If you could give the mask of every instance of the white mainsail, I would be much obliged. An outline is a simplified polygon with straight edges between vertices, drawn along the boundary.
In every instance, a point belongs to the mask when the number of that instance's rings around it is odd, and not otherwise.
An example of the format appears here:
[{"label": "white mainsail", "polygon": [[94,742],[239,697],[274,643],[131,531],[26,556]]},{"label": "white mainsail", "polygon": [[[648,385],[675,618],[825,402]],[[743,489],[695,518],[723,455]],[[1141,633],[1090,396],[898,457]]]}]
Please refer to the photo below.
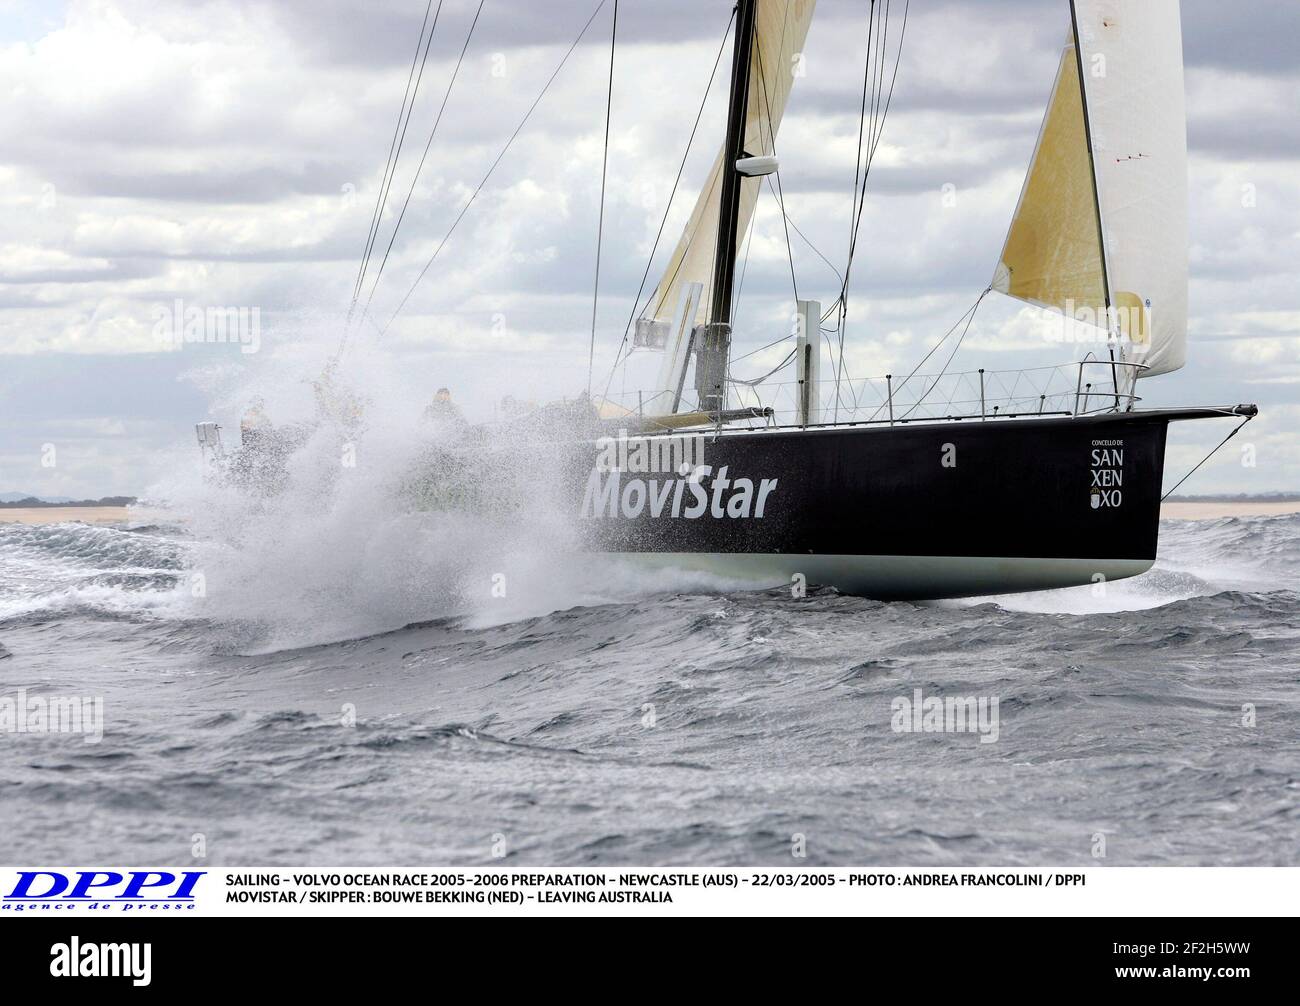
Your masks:
[{"label": "white mainsail", "polygon": [[1182,49],[1178,0],[1077,0],[1073,5],[1078,47],[1072,38],[1064,50],[1039,139],[993,282],[994,290],[1077,318],[1092,319],[1119,338],[1120,360],[1144,364],[1143,378],[1176,370],[1185,363],[1187,310],[1188,183]]},{"label": "white mainsail", "polygon": [[[798,67],[797,54],[801,54],[817,0],[762,0],[757,7],[746,121],[745,151],[754,157],[774,154],[774,143]],[[700,301],[696,321],[704,321],[710,309],[709,299],[717,239],[723,165],[720,151],[673,255],[645,311],[647,317],[662,320],[672,319],[685,290],[693,283],[703,283],[706,294]],[[738,221],[738,240],[743,240],[751,221],[762,178],[744,179]]]}]

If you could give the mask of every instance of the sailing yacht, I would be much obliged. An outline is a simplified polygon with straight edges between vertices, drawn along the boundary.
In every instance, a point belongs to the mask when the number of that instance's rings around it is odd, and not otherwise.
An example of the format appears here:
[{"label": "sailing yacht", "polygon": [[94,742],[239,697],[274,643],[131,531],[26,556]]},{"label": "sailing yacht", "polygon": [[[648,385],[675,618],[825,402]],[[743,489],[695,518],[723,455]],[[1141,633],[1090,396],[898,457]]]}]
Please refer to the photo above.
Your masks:
[{"label": "sailing yacht", "polygon": [[[560,472],[563,502],[583,547],[645,565],[704,570],[750,582],[819,584],[879,598],[945,598],[1094,584],[1142,574],[1155,562],[1167,428],[1173,421],[1256,415],[1255,405],[1140,409],[1140,384],[1183,367],[1187,340],[1188,186],[1181,33],[1178,0],[1075,0],[1061,3],[1064,44],[1032,159],[986,292],[1033,304],[1098,333],[1096,349],[1075,362],[1009,374],[985,370],[853,380],[845,371],[843,347],[825,346],[823,321],[837,311],[840,335],[847,315],[848,271],[832,310],[800,299],[788,382],[736,379],[731,369],[738,252],[750,232],[760,188],[777,174],[776,140],[817,0],[737,0],[733,14],[728,115],[723,143],[667,266],[635,324],[633,350],[662,354],[656,384],[619,402],[591,396],[513,423],[508,437],[542,442],[548,477]],[[440,491],[435,484],[423,496],[501,511],[501,498]],[[855,188],[853,235],[878,130],[872,126]],[[204,422],[197,431],[205,456],[224,458],[217,424]],[[353,300],[354,309],[383,207],[377,206]],[[887,27],[870,36],[880,85]],[[864,86],[863,111],[887,111],[887,99]],[[535,491],[521,465],[513,471],[525,497]],[[477,449],[472,431],[456,435],[468,455]]]},{"label": "sailing yacht", "polygon": [[1098,352],[1046,374],[985,372],[863,382],[821,379],[821,305],[801,300],[790,385],[742,384],[731,377],[732,313],[738,250],[750,226],[761,182],[778,167],[774,146],[816,0],[737,0],[726,138],[666,271],[636,326],[635,345],[664,353],[658,385],[629,402],[601,404],[620,432],[604,437],[573,474],[573,506],[591,547],[654,565],[701,569],[769,583],[807,582],[880,598],[941,598],[1067,587],[1135,576],[1151,568],[1156,555],[1167,427],[1173,421],[1256,415],[1254,405],[1142,410],[1138,383],[1180,369],[1186,352],[1188,192],[1181,33],[1178,0],[1077,0],[1062,7],[1064,44],[1040,133],[989,289],[1102,329]]}]

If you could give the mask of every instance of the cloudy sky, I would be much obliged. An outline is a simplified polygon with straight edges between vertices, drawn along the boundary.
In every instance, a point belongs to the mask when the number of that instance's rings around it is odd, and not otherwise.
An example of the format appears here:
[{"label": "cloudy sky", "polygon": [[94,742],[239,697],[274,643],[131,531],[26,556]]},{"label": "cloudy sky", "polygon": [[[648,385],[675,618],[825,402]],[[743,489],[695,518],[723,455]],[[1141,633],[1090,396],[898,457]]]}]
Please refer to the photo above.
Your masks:
[{"label": "cloudy sky", "polygon": [[[67,3],[0,0],[0,490],[76,497],[143,493],[192,446],[192,422],[213,418],[232,428],[248,389],[288,388],[285,373],[313,374],[339,343],[426,0],[77,0]],[[414,282],[592,12],[598,0],[486,0],[373,300],[342,367],[361,380],[357,354],[384,361],[414,399],[448,383],[471,416],[486,417],[503,394],[542,399],[575,394],[585,387],[612,5],[607,3],[423,280]],[[1191,344],[1187,369],[1143,384],[1148,404],[1259,403],[1265,414],[1242,434],[1258,463],[1243,467],[1236,441],[1183,492],[1300,491],[1300,59],[1300,5],[1282,0],[1182,0],[1191,157]],[[847,361],[855,378],[908,370],[988,285],[1031,152],[1069,19],[1065,0],[912,0],[897,89],[872,177],[855,268]],[[595,370],[603,377],[621,337],[731,11],[727,0],[621,0]],[[813,244],[841,269],[847,243],[867,0],[821,0],[779,144],[787,212]],[[785,332],[792,307],[785,235],[771,197],[763,198],[748,255],[737,339],[755,348]],[[380,258],[480,2],[445,0],[378,242]],[[1061,346],[1043,346],[1036,311],[993,297],[984,304],[953,369],[1006,369],[1069,360]],[[175,306],[258,309],[258,352],[233,344],[168,346],[156,322]],[[686,168],[659,257],[667,255],[720,141],[724,63]],[[1223,423],[1176,426],[1168,465],[1175,479],[1229,430]],[[831,302],[838,283],[830,267],[798,237],[793,250],[801,295]],[[744,361],[757,374],[784,354],[776,349]],[[414,283],[412,297],[386,333],[378,334]]]}]

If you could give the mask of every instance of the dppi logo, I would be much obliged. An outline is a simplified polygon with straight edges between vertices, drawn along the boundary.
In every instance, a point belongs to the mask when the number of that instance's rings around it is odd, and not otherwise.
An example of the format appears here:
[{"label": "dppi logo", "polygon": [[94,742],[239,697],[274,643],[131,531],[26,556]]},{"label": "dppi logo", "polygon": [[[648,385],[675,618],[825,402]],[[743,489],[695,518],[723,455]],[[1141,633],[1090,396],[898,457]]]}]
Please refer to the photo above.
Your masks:
[{"label": "dppi logo", "polygon": [[192,909],[196,904],[193,892],[204,871],[187,871],[176,873],[161,871],[77,871],[69,873],[54,871],[20,871],[14,889],[4,896],[2,909],[14,911],[69,910],[83,905],[92,910],[146,911]]}]

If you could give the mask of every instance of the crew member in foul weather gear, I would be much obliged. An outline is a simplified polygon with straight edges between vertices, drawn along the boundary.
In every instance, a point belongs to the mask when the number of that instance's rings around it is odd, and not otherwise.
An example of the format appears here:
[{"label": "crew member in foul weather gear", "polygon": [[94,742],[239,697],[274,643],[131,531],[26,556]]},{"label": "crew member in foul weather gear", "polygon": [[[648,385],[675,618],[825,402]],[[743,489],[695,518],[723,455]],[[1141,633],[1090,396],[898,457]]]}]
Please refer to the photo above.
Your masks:
[{"label": "crew member in foul weather gear", "polygon": [[255,448],[265,445],[271,436],[273,431],[272,425],[264,410],[264,401],[260,398],[256,398],[240,420],[241,446]]},{"label": "crew member in foul weather gear", "polygon": [[454,429],[464,429],[467,424],[462,414],[452,401],[451,394],[448,388],[443,387],[438,389],[433,400],[424,411],[422,417],[423,422],[442,426]]},{"label": "crew member in foul weather gear", "polygon": [[359,426],[364,410],[365,402],[336,382],[336,363],[331,363],[326,366],[319,379],[311,382],[316,402],[318,418],[323,422],[336,424],[348,430],[354,430]]},{"label": "crew member in foul weather gear", "polygon": [[240,420],[240,434],[241,448],[232,458],[230,469],[231,478],[239,486],[266,495],[279,490],[283,478],[283,448],[281,442],[281,431],[275,428],[267,415],[262,398],[255,398]]}]

